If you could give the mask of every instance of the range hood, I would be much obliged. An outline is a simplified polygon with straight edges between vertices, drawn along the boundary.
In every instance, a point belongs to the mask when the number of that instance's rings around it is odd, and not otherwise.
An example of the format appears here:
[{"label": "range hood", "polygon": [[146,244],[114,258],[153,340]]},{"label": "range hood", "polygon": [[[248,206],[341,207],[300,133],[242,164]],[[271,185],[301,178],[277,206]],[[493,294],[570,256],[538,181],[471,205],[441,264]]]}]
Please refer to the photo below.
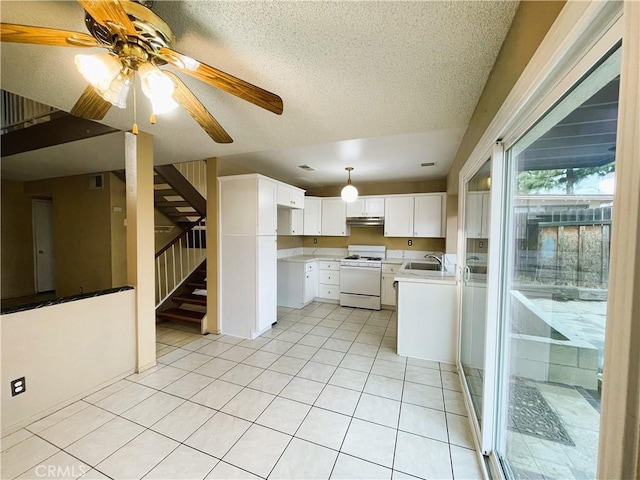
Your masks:
[{"label": "range hood", "polygon": [[384,217],[347,217],[346,220],[347,225],[354,226],[360,226],[364,227],[371,226],[384,226]]}]

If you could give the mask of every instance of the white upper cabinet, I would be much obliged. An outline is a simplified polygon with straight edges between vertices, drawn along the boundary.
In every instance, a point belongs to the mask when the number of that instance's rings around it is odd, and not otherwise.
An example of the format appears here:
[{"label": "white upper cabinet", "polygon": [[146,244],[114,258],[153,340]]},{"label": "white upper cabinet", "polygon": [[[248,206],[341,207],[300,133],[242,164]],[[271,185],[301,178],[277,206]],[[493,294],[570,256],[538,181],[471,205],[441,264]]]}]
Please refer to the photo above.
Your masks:
[{"label": "white upper cabinet", "polygon": [[398,196],[396,197],[387,197],[385,201],[384,219],[384,235],[390,237],[414,237],[414,196]]},{"label": "white upper cabinet", "polygon": [[304,206],[304,217],[303,234],[307,236],[320,236],[322,233],[322,226],[321,222],[322,216],[322,199],[315,197],[305,197]]},{"label": "white upper cabinet", "polygon": [[414,202],[414,228],[413,237],[425,237],[444,238],[446,229],[445,225],[446,213],[446,194],[438,193],[433,194],[416,195]]},{"label": "white upper cabinet", "polygon": [[403,195],[386,197],[385,204],[384,235],[390,237],[428,237],[445,238],[446,204],[446,193],[433,193],[431,194]]},{"label": "white upper cabinet", "polygon": [[349,230],[346,224],[346,203],[340,198],[322,198],[321,223],[321,231],[323,236],[345,236],[349,235]]},{"label": "white upper cabinet", "polygon": [[278,217],[278,235],[303,235],[304,212],[300,209],[286,209],[280,208],[277,213]]},{"label": "white upper cabinet", "polygon": [[352,202],[347,204],[347,217],[380,217],[384,216],[385,202],[385,197],[376,197],[374,198],[360,198]]},{"label": "white upper cabinet", "polygon": [[467,238],[488,238],[490,214],[490,195],[489,191],[479,192],[469,192],[466,201],[466,234]]},{"label": "white upper cabinet", "polygon": [[300,209],[304,209],[304,190],[285,184],[278,183],[277,190],[277,204],[282,207]]}]

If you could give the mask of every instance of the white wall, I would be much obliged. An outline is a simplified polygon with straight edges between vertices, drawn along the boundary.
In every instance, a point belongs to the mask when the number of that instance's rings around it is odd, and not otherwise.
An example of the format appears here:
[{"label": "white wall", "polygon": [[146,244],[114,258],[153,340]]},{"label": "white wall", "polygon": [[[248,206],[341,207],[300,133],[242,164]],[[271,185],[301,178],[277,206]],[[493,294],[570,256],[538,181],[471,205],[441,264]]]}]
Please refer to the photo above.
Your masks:
[{"label": "white wall", "polygon": [[[135,340],[134,289],[121,292],[0,316],[1,332],[1,421],[3,434],[34,421],[59,408],[95,390],[100,386],[135,371]],[[26,376],[26,392],[11,398],[10,381]]]}]

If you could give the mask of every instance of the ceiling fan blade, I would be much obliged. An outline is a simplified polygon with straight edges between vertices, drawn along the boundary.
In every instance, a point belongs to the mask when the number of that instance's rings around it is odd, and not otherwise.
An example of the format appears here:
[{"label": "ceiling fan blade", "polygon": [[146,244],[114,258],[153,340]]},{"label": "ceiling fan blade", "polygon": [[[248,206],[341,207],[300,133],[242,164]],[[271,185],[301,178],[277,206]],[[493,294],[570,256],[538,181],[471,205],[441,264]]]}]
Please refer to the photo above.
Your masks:
[{"label": "ceiling fan blade", "polygon": [[89,85],[73,107],[70,112],[72,115],[92,120],[102,120],[111,107],[111,103],[103,99],[95,90],[93,86]]},{"label": "ceiling fan blade", "polygon": [[187,111],[215,142],[220,143],[233,143],[232,139],[224,129],[190,90],[181,80],[178,76],[170,72],[162,71],[171,78],[176,87],[173,94],[173,98],[184,107]]},{"label": "ceiling fan blade", "polygon": [[256,105],[279,115],[283,113],[283,104],[282,100],[279,96],[258,87],[224,72],[202,63],[168,48],[160,48],[160,56],[176,68],[185,73]]},{"label": "ceiling fan blade", "polygon": [[77,0],[81,5],[97,22],[106,27],[110,28],[116,26],[121,26],[125,34],[130,35],[136,35],[136,30],[119,0]]},{"label": "ceiling fan blade", "polygon": [[53,46],[102,47],[106,46],[96,41],[92,36],[79,32],[62,30],[6,23],[0,23],[0,40],[4,42],[34,44],[49,45]]}]

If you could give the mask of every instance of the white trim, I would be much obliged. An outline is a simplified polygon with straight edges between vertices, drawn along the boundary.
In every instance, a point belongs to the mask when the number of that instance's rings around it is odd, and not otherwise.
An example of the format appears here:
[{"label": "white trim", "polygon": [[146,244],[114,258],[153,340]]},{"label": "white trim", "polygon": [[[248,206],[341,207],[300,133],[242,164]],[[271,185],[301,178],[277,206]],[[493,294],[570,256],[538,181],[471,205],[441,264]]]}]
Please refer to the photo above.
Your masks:
[{"label": "white trim", "polygon": [[640,377],[637,371],[640,367],[640,347],[638,343],[640,324],[640,95],[640,3],[628,0],[624,5],[624,40],[622,46],[622,57],[616,157],[616,188],[612,229],[608,303],[605,342],[604,375],[600,430],[600,445],[598,459],[598,478],[640,478]]},{"label": "white trim", "polygon": [[[497,387],[499,329],[499,314],[500,296],[488,293],[486,301],[484,379],[483,390],[483,418],[484,424],[489,426],[483,429],[482,438],[483,449],[488,452],[495,450],[496,414],[495,408],[497,395]],[[487,263],[489,267],[487,271],[487,292],[498,292],[501,279],[500,277],[502,261],[501,255],[505,246],[501,229],[504,222],[505,212],[503,198],[505,156],[504,155],[504,145],[499,142],[494,145],[492,156],[491,173],[490,210],[490,222],[488,254]]]}]

